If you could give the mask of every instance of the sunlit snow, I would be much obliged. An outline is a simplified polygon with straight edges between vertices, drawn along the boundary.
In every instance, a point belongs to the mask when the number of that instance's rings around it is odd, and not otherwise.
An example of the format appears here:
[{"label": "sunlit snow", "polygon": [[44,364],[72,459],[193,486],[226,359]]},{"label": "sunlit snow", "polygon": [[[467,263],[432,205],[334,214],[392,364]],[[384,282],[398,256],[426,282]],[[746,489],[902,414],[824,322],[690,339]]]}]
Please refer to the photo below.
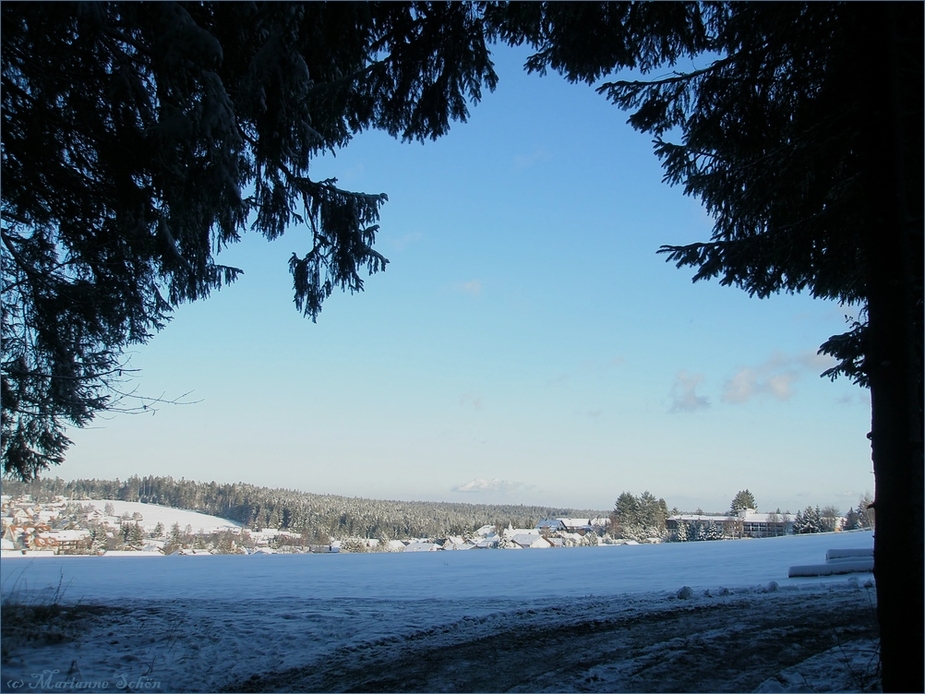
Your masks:
[{"label": "sunlit snow", "polygon": [[[589,610],[642,612],[675,600],[682,586],[691,587],[691,601],[717,599],[728,592],[755,602],[786,591],[813,591],[820,601],[832,600],[833,610],[845,590],[863,591],[872,575],[788,578],[789,566],[822,563],[829,549],[872,547],[871,532],[840,533],[751,540],[518,551],[495,550],[323,555],[173,556],[144,560],[127,557],[63,557],[41,560],[5,559],[0,566],[4,599],[43,600],[62,590],[65,602],[112,605],[114,614],[98,620],[76,641],[32,648],[14,655],[3,667],[3,691],[10,690],[8,682],[46,683],[78,677],[82,682],[107,682],[116,689],[121,678],[135,678],[136,690],[156,681],[158,691],[210,691],[288,668],[338,666],[329,660],[385,640],[435,638],[461,620],[475,620],[466,628],[491,635],[494,621],[518,612],[524,619],[569,622]],[[834,691],[852,686],[832,679],[832,659],[819,658],[800,669],[798,684],[784,674],[763,684],[763,691],[796,691],[817,673]],[[607,691],[608,668],[595,669],[596,691]],[[871,645],[861,644],[861,657],[870,657]],[[557,684],[567,689],[575,686],[564,680]]]}]

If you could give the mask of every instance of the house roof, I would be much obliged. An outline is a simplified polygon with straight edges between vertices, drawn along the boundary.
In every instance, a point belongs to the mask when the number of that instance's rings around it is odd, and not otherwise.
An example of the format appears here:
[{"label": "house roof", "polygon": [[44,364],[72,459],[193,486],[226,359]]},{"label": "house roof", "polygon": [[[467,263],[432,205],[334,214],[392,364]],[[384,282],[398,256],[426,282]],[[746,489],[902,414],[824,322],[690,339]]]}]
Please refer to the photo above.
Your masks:
[{"label": "house roof", "polygon": [[537,528],[561,528],[566,527],[562,519],[543,519],[537,524]]},{"label": "house roof", "polygon": [[[779,522],[788,522],[793,520],[794,516],[783,513],[778,514],[764,513],[759,513],[747,508],[744,513],[739,516],[744,522],[760,523]],[[776,520],[772,520],[770,516],[776,516]]]},{"label": "house roof", "polygon": [[427,542],[413,542],[404,547],[404,551],[407,552],[434,551],[440,548],[436,544]]},{"label": "house roof", "polygon": [[540,535],[529,533],[519,533],[510,538],[512,542],[524,547],[531,547],[535,548],[540,547],[550,547],[551,545],[547,540]]},{"label": "house roof", "polygon": [[558,520],[562,522],[567,528],[580,527],[590,527],[590,519],[586,518],[559,518]]},{"label": "house roof", "polygon": [[42,535],[48,538],[54,539],[60,542],[75,542],[90,538],[90,532],[86,530],[59,530],[57,531],[50,531],[46,533],[42,533]]}]

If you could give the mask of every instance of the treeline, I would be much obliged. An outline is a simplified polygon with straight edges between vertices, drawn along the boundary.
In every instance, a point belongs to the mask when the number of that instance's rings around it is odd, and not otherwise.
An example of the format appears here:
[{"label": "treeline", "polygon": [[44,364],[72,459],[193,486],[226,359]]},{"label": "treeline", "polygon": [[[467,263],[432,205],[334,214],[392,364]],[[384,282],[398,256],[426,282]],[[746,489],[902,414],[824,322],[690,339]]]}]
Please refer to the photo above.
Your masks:
[{"label": "treeline", "polygon": [[610,515],[611,524],[610,531],[613,538],[640,541],[645,541],[650,538],[667,538],[666,522],[670,514],[666,501],[662,498],[657,499],[648,490],[635,497],[631,492],[624,492],[620,494]]},{"label": "treeline", "polygon": [[225,484],[150,476],[133,476],[125,480],[82,479],[66,481],[59,478],[35,480],[29,483],[3,479],[3,493],[12,495],[31,494],[35,502],[50,501],[56,494],[71,499],[111,499],[155,504],[202,512],[240,523],[251,529],[273,528],[315,536],[396,539],[415,537],[441,537],[467,534],[486,524],[519,527],[534,527],[542,518],[561,517],[595,517],[607,514],[600,511],[537,506],[379,500],[310,493],[290,489],[270,488],[243,483]]},{"label": "treeline", "polygon": [[[757,510],[756,497],[746,488],[736,493],[726,514],[706,514],[699,508],[693,512],[694,519],[675,519],[669,524],[669,517],[680,515],[676,507],[669,511],[666,501],[646,491],[637,496],[628,491],[620,494],[610,515],[611,525],[608,533],[615,539],[646,541],[656,539],[675,541],[717,540],[741,537],[749,533],[743,521],[735,520],[736,513],[745,509]],[[873,501],[869,494],[863,494],[855,507],[851,507],[843,516],[836,506],[815,507],[809,506],[795,514],[779,509],[768,513],[766,535],[804,534],[845,530],[870,529],[875,525]]]}]

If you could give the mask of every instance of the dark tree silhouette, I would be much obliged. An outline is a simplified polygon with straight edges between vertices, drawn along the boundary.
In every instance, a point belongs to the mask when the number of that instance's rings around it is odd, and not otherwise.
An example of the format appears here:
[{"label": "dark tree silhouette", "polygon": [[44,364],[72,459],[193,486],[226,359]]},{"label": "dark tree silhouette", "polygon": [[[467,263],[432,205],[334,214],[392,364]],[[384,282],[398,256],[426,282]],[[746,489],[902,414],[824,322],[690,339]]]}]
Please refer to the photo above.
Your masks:
[{"label": "dark tree silhouette", "polygon": [[118,407],[124,375],[123,348],[146,340],[166,323],[178,303],[199,299],[235,279],[242,270],[219,264],[215,254],[249,230],[274,239],[293,226],[301,232],[290,261],[296,306],[314,320],[333,289],[363,290],[362,270],[383,271],[388,260],[373,248],[379,211],[387,196],[342,190],[333,179],[313,179],[310,165],[314,156],[343,147],[357,131],[377,127],[406,140],[435,138],[447,132],[450,122],[467,118],[467,104],[496,83],[478,14],[464,4],[346,3],[11,3],[2,5],[2,397],[3,471],[26,479],[63,460],[68,444],[64,424],[85,425],[100,411]]},{"label": "dark tree silhouette", "polygon": [[[571,81],[594,82],[616,70],[630,68],[655,78],[609,81],[597,89],[616,105],[631,111],[630,124],[654,136],[655,151],[665,167],[665,180],[702,200],[715,222],[711,241],[660,249],[676,265],[696,268],[695,280],[715,278],[757,296],[800,291],[860,307],[860,317],[846,334],[831,337],[820,350],[839,359],[826,376],[845,375],[870,388],[872,407],[871,445],[876,484],[875,560],[884,690],[923,691],[923,455],[922,448],[923,284],[923,5],[919,3],[829,3],[517,3],[489,8],[494,28],[505,41],[530,44],[536,51],[526,62],[528,71],[560,70]],[[696,65],[683,71],[673,69],[680,60]]]}]

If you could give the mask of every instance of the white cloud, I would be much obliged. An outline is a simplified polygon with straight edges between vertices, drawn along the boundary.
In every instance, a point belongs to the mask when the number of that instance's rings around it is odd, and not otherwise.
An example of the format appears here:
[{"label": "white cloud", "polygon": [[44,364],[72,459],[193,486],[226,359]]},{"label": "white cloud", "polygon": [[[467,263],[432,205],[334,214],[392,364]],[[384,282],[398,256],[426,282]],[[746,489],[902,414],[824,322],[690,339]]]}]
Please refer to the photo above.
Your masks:
[{"label": "white cloud", "polygon": [[672,406],[670,412],[690,412],[709,407],[709,399],[697,394],[696,389],[703,380],[703,374],[689,374],[682,370],[676,377],[671,390]]},{"label": "white cloud", "polygon": [[489,480],[482,478],[476,478],[464,484],[453,487],[451,491],[464,493],[471,492],[500,492],[505,493],[528,488],[524,483],[507,480],[503,480],[496,478]]},{"label": "white cloud", "polygon": [[789,399],[793,394],[791,384],[800,377],[794,372],[791,371],[774,375],[768,378],[766,382],[767,391],[776,398],[784,400]]},{"label": "white cloud", "polygon": [[756,394],[756,386],[757,376],[753,370],[743,366],[727,383],[721,399],[726,402],[744,402]]},{"label": "white cloud", "polygon": [[759,365],[741,367],[726,383],[722,397],[723,402],[738,404],[759,396],[766,396],[779,400],[789,400],[795,393],[793,384],[800,379],[804,371],[817,375],[834,364],[835,360],[829,357],[811,352],[804,352],[794,356],[789,356],[780,352],[776,352]]},{"label": "white cloud", "polygon": [[837,362],[836,358],[811,351],[803,351],[793,359],[803,367],[809,370],[814,371],[818,374],[834,366]]}]

